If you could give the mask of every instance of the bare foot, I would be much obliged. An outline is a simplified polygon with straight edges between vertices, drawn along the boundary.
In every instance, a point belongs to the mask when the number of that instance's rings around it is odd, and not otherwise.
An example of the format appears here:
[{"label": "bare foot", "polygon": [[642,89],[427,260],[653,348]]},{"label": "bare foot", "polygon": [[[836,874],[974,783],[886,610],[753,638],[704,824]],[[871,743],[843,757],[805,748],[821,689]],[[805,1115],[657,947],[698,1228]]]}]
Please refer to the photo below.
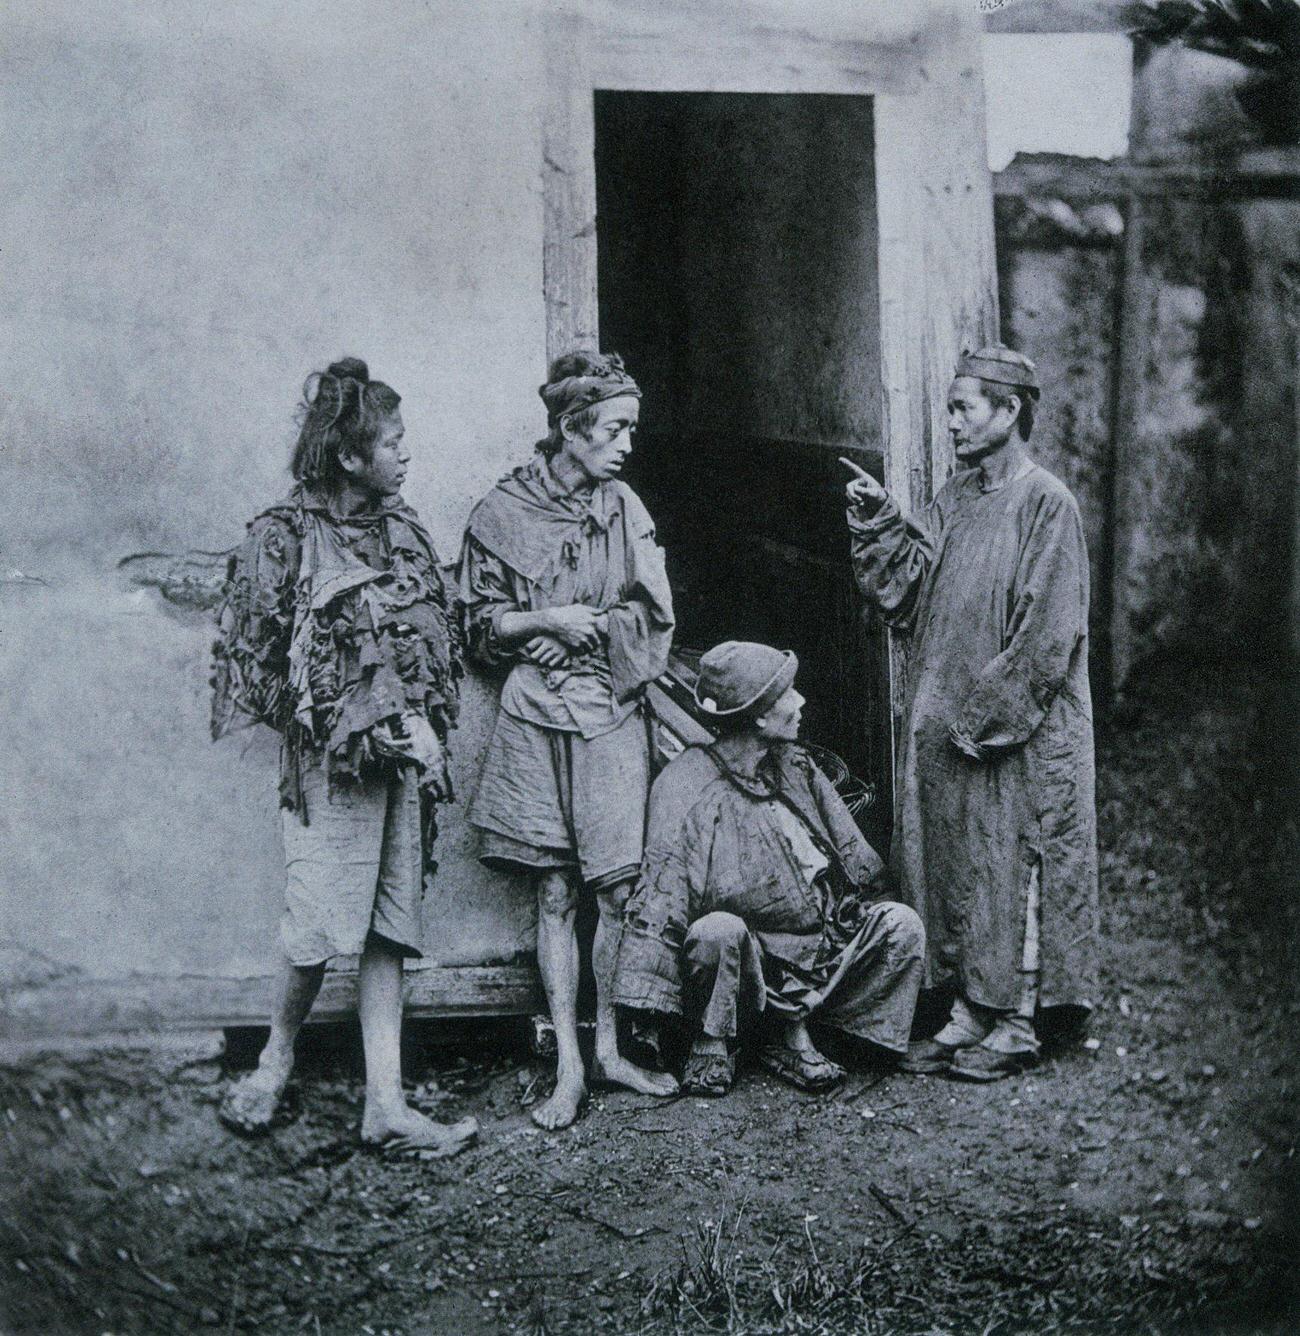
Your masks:
[{"label": "bare foot", "polygon": [[573,1076],[561,1075],[551,1096],[531,1110],[531,1117],[536,1124],[545,1130],[557,1130],[567,1127],[573,1123],[586,1096],[586,1087],[581,1071]]},{"label": "bare foot", "polygon": [[592,1076],[594,1081],[601,1081],[628,1088],[640,1093],[661,1097],[668,1097],[678,1093],[679,1087],[677,1080],[670,1073],[658,1073],[639,1067],[618,1054],[611,1059],[597,1059],[593,1065]]},{"label": "bare foot", "polygon": [[385,1150],[402,1151],[430,1151],[440,1158],[453,1156],[469,1146],[477,1138],[479,1127],[476,1118],[467,1117],[452,1124],[438,1123],[406,1105],[380,1110],[368,1103],[363,1118],[360,1138],[364,1144]]},{"label": "bare foot", "polygon": [[292,1070],[292,1060],[286,1061],[270,1058],[265,1053],[257,1069],[231,1086],[218,1109],[218,1116],[221,1122],[232,1131],[247,1136],[257,1136],[270,1130]]}]

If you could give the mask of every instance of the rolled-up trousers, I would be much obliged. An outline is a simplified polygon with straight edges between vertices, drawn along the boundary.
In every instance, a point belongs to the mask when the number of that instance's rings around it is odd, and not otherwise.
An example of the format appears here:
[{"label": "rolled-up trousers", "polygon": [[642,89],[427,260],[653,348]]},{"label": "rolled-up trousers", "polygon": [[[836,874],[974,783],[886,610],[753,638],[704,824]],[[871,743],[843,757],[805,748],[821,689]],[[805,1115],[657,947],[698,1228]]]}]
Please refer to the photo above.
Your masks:
[{"label": "rolled-up trousers", "polygon": [[759,939],[738,915],[720,910],[704,915],[689,927],[684,946],[684,1002],[688,1026],[714,1039],[735,1040],[741,1028],[767,1013],[782,1021],[809,1019],[841,1030],[895,1052],[905,1053],[923,972],[924,928],[915,912],[899,903],[881,902],[869,907],[862,927],[825,970],[825,991],[798,982],[773,958],[766,955]]}]

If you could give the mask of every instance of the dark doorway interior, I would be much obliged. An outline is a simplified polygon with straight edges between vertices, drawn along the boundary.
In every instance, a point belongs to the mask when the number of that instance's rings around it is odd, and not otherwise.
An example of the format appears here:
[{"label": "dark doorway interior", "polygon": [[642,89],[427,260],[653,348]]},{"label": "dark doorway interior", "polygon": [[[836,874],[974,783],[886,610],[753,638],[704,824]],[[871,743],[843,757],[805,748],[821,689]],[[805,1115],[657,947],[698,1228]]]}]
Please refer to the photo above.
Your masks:
[{"label": "dark doorway interior", "polygon": [[675,588],[681,645],[704,648],[725,638],[758,639],[799,653],[807,738],[838,751],[855,773],[880,788],[871,823],[882,840],[888,817],[888,705],[883,634],[864,625],[849,573],[840,454],[848,453],[879,473],[881,434],[879,334],[871,100],[848,96],[597,92],[595,103],[599,309],[602,348],[621,352],[644,389],[641,429],[628,477],[656,518]]}]

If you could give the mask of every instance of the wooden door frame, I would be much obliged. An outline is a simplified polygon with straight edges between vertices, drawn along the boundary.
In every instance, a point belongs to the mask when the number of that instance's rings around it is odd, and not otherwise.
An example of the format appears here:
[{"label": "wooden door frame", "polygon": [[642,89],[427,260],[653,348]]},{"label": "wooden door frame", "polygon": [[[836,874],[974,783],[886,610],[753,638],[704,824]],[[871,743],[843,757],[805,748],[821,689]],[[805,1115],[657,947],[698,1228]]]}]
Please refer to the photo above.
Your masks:
[{"label": "wooden door frame", "polygon": [[[721,41],[707,50],[672,46],[669,38],[645,32],[632,36],[595,31],[587,21],[569,14],[549,21],[546,42],[547,95],[543,121],[543,284],[548,362],[573,347],[599,347],[594,104],[596,91],[836,94],[870,97],[872,101],[881,385],[881,440],[886,486],[917,509],[928,503],[933,479],[928,445],[931,410],[924,355],[924,222],[919,170],[910,156],[921,85],[902,61],[887,59],[877,48],[865,59],[858,43],[813,43],[801,50],[797,70],[769,32],[760,28],[743,40]],[[881,684],[890,697],[889,780],[892,799],[897,738],[903,705],[905,649],[889,631],[888,682]],[[844,46],[855,47],[855,59],[845,60]]]}]

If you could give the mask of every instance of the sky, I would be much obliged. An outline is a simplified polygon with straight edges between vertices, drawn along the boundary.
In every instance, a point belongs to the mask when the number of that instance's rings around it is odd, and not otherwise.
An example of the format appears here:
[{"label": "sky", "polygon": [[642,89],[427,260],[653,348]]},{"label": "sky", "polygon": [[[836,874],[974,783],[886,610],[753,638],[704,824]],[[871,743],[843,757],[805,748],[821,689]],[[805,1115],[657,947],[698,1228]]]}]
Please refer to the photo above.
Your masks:
[{"label": "sky", "polygon": [[988,154],[990,170],[1002,170],[1017,152],[1058,152],[1098,158],[1114,158],[1127,152],[1131,90],[1131,42],[1125,35],[1104,33],[1071,34],[988,34],[983,38],[987,113]]}]

